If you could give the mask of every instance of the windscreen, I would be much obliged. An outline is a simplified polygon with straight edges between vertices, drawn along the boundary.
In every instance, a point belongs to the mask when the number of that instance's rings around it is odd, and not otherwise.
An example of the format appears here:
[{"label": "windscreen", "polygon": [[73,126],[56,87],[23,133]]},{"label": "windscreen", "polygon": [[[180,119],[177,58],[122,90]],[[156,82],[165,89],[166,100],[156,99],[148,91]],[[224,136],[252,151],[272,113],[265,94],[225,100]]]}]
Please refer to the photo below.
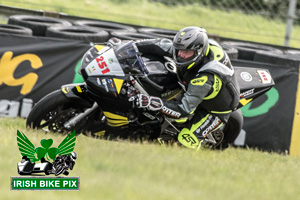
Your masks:
[{"label": "windscreen", "polygon": [[118,60],[123,69],[125,74],[134,73],[142,74],[147,73],[148,73],[148,71],[146,67],[134,42],[133,41],[129,41],[129,42],[121,46],[115,50],[115,53]]},{"label": "windscreen", "polygon": [[111,46],[96,45],[86,52],[83,58],[81,67],[79,71],[85,70],[87,76],[125,76],[125,74],[143,75],[148,72],[135,44],[132,40],[128,42],[117,46],[109,47]]}]

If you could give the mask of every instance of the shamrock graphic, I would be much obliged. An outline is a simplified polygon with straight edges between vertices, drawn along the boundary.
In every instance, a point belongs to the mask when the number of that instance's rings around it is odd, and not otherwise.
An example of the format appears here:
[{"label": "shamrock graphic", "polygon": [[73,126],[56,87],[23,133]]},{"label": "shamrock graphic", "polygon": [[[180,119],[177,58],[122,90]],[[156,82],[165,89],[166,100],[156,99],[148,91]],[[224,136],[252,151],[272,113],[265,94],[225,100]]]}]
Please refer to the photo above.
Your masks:
[{"label": "shamrock graphic", "polygon": [[54,147],[50,148],[53,143],[53,140],[51,139],[42,139],[41,142],[40,141],[42,147],[39,147],[35,149],[36,155],[37,153],[37,157],[40,161],[40,159],[46,156],[46,159],[50,161],[49,157],[53,160],[55,160],[57,153],[58,155],[59,149]]},{"label": "shamrock graphic", "polygon": [[66,137],[60,144],[58,148],[52,147],[53,141],[52,139],[41,139],[40,143],[42,147],[39,147],[35,148],[35,147],[25,135],[25,134],[17,130],[17,142],[20,152],[22,156],[27,156],[27,158],[29,158],[31,162],[35,162],[41,160],[41,158],[45,158],[49,161],[51,160],[49,159],[55,160],[56,156],[59,155],[70,155],[73,151],[75,147],[76,134],[75,131],[73,133],[69,133]]}]

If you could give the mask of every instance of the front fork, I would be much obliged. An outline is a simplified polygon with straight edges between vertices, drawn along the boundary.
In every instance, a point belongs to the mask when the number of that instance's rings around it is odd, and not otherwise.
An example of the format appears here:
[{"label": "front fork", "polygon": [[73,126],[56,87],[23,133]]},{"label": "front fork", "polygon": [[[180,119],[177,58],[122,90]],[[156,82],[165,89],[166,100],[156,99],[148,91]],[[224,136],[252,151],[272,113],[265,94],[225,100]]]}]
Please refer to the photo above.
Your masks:
[{"label": "front fork", "polygon": [[[92,104],[91,98],[90,100],[87,95],[86,96],[87,92],[86,84],[84,83],[80,83],[78,84],[73,84],[63,85],[61,88],[61,90],[65,96],[69,99],[71,99],[83,101],[87,101],[87,102]],[[75,126],[76,124],[86,117],[99,108],[98,104],[95,102],[93,102],[93,106],[92,107],[87,109],[83,112],[73,117],[66,122],[64,123],[64,127],[68,129]]]},{"label": "front fork", "polygon": [[64,127],[68,129],[70,129],[70,128],[75,126],[76,124],[89,115],[99,107],[97,103],[95,102],[93,106],[92,107],[85,110],[84,112],[77,115],[71,118],[71,119],[64,123]]}]

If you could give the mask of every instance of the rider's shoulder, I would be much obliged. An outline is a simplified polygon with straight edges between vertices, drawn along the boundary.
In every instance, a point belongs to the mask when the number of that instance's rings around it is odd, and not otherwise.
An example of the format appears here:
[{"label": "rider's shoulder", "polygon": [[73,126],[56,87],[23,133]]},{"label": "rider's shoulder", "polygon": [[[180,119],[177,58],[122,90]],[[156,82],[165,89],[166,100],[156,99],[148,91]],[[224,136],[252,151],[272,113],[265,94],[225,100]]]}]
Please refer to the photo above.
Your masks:
[{"label": "rider's shoulder", "polygon": [[210,46],[216,46],[222,48],[218,42],[212,39],[208,39],[208,42]]},{"label": "rider's shoulder", "polygon": [[223,62],[224,59],[226,59],[226,54],[222,47],[214,40],[211,40],[210,38],[209,47],[209,52],[210,50],[209,58],[210,56],[211,60],[215,60],[221,62]]}]

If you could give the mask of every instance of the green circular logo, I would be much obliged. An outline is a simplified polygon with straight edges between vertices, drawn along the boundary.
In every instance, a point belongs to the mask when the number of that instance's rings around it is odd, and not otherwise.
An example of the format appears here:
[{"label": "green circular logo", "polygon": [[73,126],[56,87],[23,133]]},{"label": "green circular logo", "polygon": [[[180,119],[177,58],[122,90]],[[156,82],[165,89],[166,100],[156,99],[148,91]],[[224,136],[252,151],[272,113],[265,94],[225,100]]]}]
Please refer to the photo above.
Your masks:
[{"label": "green circular logo", "polygon": [[274,88],[272,88],[266,93],[267,97],[267,99],[264,103],[259,106],[255,108],[251,109],[252,102],[241,108],[241,110],[243,114],[244,117],[255,117],[266,113],[277,103],[279,99],[279,95],[278,91]]}]

